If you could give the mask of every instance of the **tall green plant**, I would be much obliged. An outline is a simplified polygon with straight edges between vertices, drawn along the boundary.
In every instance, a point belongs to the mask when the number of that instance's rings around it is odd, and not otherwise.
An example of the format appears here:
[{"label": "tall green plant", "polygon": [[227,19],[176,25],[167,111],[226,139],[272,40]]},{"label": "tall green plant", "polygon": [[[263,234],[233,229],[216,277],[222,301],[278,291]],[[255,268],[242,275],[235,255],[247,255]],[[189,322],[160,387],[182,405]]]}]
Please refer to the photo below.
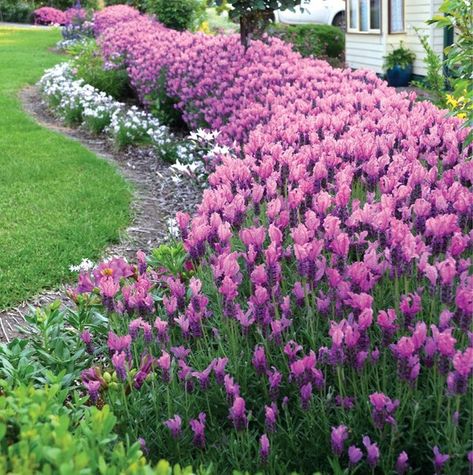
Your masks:
[{"label": "tall green plant", "polygon": [[[452,79],[453,93],[448,99],[449,105],[455,109],[456,115],[466,120],[465,126],[473,126],[473,4],[472,0],[445,0],[439,10],[444,15],[435,15],[428,23],[433,24],[441,28],[449,28],[453,30],[455,35],[455,39],[454,43],[445,49],[445,66],[452,72]],[[467,138],[467,143],[473,142],[473,130]]]},{"label": "tall green plant", "polygon": [[424,62],[427,69],[427,73],[425,78],[422,82],[418,81],[414,82],[415,85],[427,91],[430,97],[437,106],[446,107],[447,92],[447,80],[443,73],[443,61],[430,45],[429,36],[420,33],[419,29],[414,29],[425,52]]}]

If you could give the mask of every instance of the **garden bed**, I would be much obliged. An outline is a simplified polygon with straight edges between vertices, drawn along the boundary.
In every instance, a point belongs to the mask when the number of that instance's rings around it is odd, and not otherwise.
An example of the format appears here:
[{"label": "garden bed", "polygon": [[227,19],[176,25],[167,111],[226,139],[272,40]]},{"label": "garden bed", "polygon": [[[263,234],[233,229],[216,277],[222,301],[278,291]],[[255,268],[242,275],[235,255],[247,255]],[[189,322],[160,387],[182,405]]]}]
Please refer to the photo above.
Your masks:
[{"label": "garden bed", "polygon": [[[473,145],[464,142],[469,132],[460,120],[409,93],[398,94],[372,72],[335,69],[313,58],[304,58],[279,39],[254,40],[246,50],[235,36],[209,36],[173,31],[125,6],[109,7],[95,16],[94,31],[106,65],[126,76],[141,106],[160,112],[178,112],[191,130],[203,127],[218,132],[219,151],[208,164],[212,170],[195,215],[179,212],[175,217],[181,238],[130,261],[115,256],[80,272],[76,287],[68,293],[75,306],[61,313],[54,305],[28,320],[38,329],[31,342],[12,342],[6,373],[24,376],[25,353],[37,379],[57,377],[70,394],[86,394],[87,406],[76,402],[76,411],[110,407],[117,419],[116,438],[154,461],[164,456],[171,461],[207,468],[202,473],[230,473],[234,470],[275,474],[315,472],[345,474],[467,473],[473,464],[472,438],[473,312],[473,166]],[[54,83],[43,87],[64,116],[85,122],[91,117],[85,97],[99,97],[81,84],[59,86],[64,93],[56,97]],[[107,123],[102,129],[117,139],[114,120],[102,111]],[[153,139],[153,128],[141,135]],[[50,336],[65,333],[58,343]],[[62,79],[52,71],[47,76]]]}]

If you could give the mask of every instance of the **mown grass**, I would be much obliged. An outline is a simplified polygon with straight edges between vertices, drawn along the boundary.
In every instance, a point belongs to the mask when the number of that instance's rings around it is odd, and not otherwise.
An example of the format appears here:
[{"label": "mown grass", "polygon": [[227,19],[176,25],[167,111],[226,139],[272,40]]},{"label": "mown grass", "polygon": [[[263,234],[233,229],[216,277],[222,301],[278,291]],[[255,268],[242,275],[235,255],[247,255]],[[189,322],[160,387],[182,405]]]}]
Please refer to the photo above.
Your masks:
[{"label": "mown grass", "polygon": [[111,165],[100,159],[76,142],[41,127],[23,111],[18,95],[21,88],[38,80],[45,69],[63,59],[49,50],[60,38],[59,30],[31,30],[0,27],[0,308],[8,307],[46,288],[54,287],[70,278],[69,266],[79,262],[83,257],[98,258],[107,244],[117,240],[120,232],[129,220],[130,188]]}]

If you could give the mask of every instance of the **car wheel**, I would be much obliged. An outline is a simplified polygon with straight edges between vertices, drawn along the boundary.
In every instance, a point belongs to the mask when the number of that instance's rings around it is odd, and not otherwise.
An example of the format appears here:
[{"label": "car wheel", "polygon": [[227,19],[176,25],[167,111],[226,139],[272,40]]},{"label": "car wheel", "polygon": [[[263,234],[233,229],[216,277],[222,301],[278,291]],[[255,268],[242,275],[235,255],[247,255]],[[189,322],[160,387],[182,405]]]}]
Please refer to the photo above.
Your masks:
[{"label": "car wheel", "polygon": [[345,31],[346,27],[346,21],[345,12],[339,12],[335,17],[333,20],[332,25],[340,28]]}]

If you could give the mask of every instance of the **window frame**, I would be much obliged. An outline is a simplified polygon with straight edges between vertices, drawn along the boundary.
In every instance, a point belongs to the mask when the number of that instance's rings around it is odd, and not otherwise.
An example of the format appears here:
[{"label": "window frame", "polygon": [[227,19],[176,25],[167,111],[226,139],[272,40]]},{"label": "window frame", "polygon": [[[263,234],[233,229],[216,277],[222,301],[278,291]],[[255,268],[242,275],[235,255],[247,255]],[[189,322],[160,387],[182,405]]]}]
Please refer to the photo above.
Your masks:
[{"label": "window frame", "polygon": [[388,34],[393,35],[401,34],[406,34],[406,4],[405,0],[401,0],[402,10],[402,23],[403,27],[402,31],[393,31],[391,27],[392,26],[391,22],[392,18],[392,0],[388,0]]},{"label": "window frame", "polygon": [[[382,25],[383,13],[382,8],[383,0],[379,0],[380,29],[369,29],[365,31],[360,30],[361,20],[361,10],[360,6],[361,0],[346,0],[346,9],[347,33],[353,34],[372,35],[382,35]],[[350,12],[351,2],[356,2],[358,7],[357,9],[358,15],[358,24],[357,28],[352,28],[351,23],[351,17]],[[370,1],[368,0],[368,25],[371,25],[371,14]]]}]

